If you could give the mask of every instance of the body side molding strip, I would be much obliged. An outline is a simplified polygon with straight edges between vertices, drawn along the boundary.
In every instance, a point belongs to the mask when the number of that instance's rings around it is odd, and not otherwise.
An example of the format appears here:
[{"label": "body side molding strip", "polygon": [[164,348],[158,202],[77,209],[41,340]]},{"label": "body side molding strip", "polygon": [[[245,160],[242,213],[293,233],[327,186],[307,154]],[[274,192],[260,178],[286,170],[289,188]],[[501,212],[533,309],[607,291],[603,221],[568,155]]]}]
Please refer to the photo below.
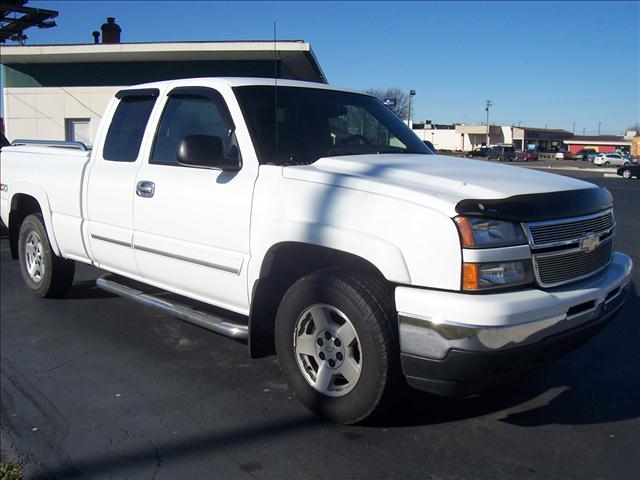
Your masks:
[{"label": "body side molding strip", "polygon": [[239,275],[241,268],[236,268],[212,263],[183,256],[165,252],[139,245],[134,245],[133,249],[153,254],[187,262],[214,269],[237,275]]},{"label": "body side molding strip", "polygon": [[91,238],[105,242],[127,247],[132,248],[132,244],[130,242],[120,241],[122,240],[117,240],[105,237],[99,235],[91,234]]}]

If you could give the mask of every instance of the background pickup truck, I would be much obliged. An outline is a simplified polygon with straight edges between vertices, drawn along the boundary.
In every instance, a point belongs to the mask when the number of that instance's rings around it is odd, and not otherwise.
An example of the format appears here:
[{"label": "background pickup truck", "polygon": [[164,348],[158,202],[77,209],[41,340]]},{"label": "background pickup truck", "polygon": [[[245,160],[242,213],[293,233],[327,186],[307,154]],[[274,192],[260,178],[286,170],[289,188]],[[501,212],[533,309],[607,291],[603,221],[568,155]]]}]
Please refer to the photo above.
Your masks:
[{"label": "background pickup truck", "polygon": [[85,262],[110,272],[97,281],[101,287],[228,336],[247,341],[253,358],[277,353],[284,376],[299,399],[320,416],[351,424],[387,408],[405,385],[444,395],[468,395],[545,363],[585,341],[612,319],[625,301],[632,265],[629,256],[614,251],[615,223],[610,192],[583,181],[505,165],[436,155],[397,117],[374,97],[311,83],[254,79],[196,79],[149,84],[119,91],[106,110],[92,151],[27,144],[2,149],[1,217],[9,228],[11,252],[19,261],[25,284],[39,297],[63,296],[74,280],[74,262]]}]

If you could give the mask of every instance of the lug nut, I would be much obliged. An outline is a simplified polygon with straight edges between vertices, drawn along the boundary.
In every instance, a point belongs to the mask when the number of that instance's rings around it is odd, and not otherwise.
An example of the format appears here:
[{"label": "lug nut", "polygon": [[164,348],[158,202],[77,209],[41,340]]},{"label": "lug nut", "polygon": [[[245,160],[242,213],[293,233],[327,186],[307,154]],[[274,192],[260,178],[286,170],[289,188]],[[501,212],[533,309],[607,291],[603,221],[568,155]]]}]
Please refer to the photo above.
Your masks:
[{"label": "lug nut", "polygon": [[337,360],[339,360],[339,361],[343,360],[343,356],[341,352],[338,352],[336,355]]},{"label": "lug nut", "polygon": [[336,347],[340,347],[341,346],[341,342],[340,339],[336,338],[334,341],[334,343]]},{"label": "lug nut", "polygon": [[319,355],[319,356],[321,360],[325,360],[325,356],[324,352],[320,352]]},{"label": "lug nut", "polygon": [[331,334],[329,332],[325,332],[325,337],[328,341],[331,337]]},{"label": "lug nut", "polygon": [[317,339],[317,344],[320,346],[324,345],[323,344],[323,340],[320,338]]},{"label": "lug nut", "polygon": [[334,367],[335,365],[335,361],[332,359],[330,359],[329,362],[330,367]]}]

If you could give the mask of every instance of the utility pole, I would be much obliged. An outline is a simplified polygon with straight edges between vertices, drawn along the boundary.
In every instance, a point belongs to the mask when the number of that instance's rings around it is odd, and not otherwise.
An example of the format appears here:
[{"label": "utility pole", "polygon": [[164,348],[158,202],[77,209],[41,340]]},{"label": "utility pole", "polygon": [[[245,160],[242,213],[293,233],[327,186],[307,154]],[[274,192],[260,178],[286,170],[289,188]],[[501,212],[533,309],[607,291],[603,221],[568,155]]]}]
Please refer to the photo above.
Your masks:
[{"label": "utility pole", "polygon": [[585,133],[585,128],[583,128],[582,136],[583,135],[584,137]]},{"label": "utility pole", "polygon": [[601,126],[602,122],[600,121],[598,124],[598,135],[602,134],[601,133]]},{"label": "utility pole", "polygon": [[415,90],[410,90],[409,93],[408,111],[407,126],[408,124],[409,128],[412,128],[411,123],[411,101],[413,96],[415,96],[416,92]]},{"label": "utility pole", "polygon": [[492,105],[492,101],[490,100],[486,100],[485,105],[485,111],[487,112],[486,139],[486,147],[490,147],[490,133],[489,116],[489,112],[490,108]]},{"label": "utility pole", "polygon": [[573,122],[573,126],[572,133],[575,134],[575,130],[576,122]]}]

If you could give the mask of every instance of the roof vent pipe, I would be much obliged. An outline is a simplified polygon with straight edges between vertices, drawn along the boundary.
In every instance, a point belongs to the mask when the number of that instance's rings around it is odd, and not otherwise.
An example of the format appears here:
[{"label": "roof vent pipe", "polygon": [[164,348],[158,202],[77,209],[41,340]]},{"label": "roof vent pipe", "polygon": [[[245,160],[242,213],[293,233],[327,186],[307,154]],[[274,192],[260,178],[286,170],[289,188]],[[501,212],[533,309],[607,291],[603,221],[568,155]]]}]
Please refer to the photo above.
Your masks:
[{"label": "roof vent pipe", "polygon": [[121,29],[119,25],[115,23],[115,17],[107,17],[107,22],[101,26],[102,36],[102,44],[120,44],[120,39]]}]

